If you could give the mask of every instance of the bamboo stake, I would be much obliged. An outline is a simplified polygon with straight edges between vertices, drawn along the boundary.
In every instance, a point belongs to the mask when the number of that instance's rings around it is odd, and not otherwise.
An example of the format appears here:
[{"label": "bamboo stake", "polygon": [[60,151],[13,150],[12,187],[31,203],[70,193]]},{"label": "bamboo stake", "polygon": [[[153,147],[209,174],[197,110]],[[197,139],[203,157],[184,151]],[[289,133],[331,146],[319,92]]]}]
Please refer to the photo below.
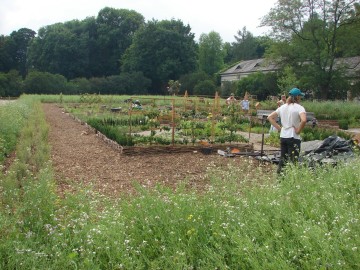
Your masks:
[{"label": "bamboo stake", "polygon": [[175,139],[174,141],[175,133],[175,101],[176,100],[172,99],[172,145],[174,145]]},{"label": "bamboo stake", "polygon": [[214,102],[212,108],[212,112],[211,121],[212,125],[211,132],[211,143],[214,143],[215,141],[215,119],[216,109],[216,105],[218,97],[218,92],[216,92],[215,95]]},{"label": "bamboo stake", "polygon": [[186,89],[184,97],[184,112],[186,112],[187,107],[188,93]]},{"label": "bamboo stake", "polygon": [[132,128],[132,123],[131,119],[132,111],[132,104],[130,101],[129,116],[129,135],[131,138]]}]

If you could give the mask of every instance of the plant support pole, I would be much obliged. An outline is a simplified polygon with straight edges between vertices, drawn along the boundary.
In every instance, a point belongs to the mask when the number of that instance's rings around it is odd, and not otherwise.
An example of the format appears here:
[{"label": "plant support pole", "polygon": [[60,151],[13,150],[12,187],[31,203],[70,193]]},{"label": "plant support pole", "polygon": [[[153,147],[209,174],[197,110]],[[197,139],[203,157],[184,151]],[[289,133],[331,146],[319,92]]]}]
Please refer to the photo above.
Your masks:
[{"label": "plant support pole", "polygon": [[172,99],[172,144],[174,147],[174,143],[175,129],[175,101],[176,100]]}]

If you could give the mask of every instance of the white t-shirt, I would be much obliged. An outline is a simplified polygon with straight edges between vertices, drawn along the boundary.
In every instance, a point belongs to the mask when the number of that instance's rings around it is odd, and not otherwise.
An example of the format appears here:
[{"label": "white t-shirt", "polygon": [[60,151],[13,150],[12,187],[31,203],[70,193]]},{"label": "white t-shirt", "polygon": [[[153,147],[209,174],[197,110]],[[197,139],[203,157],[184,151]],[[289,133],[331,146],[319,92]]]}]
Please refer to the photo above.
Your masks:
[{"label": "white t-shirt", "polygon": [[305,108],[302,106],[296,103],[293,103],[289,104],[285,104],[276,109],[276,111],[281,120],[281,124],[282,128],[281,127],[280,137],[283,138],[291,138],[300,139],[300,135],[296,134],[294,126],[295,128],[299,127],[301,122],[300,114],[302,113],[306,113]]},{"label": "white t-shirt", "polygon": [[243,110],[249,110],[249,102],[250,104],[249,100],[242,100],[241,102],[241,106]]}]

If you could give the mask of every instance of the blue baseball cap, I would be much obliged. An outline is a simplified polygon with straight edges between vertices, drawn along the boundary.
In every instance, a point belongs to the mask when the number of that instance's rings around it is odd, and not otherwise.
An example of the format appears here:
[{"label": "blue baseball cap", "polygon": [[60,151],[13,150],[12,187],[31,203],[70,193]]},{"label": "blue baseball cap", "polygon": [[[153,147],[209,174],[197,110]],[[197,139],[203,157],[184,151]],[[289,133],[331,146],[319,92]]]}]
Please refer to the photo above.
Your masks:
[{"label": "blue baseball cap", "polygon": [[290,90],[289,93],[290,96],[305,96],[305,94],[301,92],[301,90],[297,88],[294,88]]}]

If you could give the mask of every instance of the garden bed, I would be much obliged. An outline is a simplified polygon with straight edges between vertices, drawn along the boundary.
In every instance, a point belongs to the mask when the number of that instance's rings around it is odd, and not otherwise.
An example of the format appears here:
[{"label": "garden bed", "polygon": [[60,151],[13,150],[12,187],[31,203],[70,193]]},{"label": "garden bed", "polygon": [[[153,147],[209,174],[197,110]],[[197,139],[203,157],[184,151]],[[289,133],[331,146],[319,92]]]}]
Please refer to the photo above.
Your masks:
[{"label": "garden bed", "polygon": [[327,128],[325,127],[333,128],[337,128],[338,130],[339,126],[339,121],[337,120],[318,120],[317,123],[319,127],[322,127]]},{"label": "garden bed", "polygon": [[156,154],[170,153],[174,154],[178,153],[199,152],[205,154],[212,154],[217,152],[217,150],[224,150],[227,148],[236,148],[240,150],[240,152],[253,152],[254,148],[252,144],[214,144],[216,145],[202,146],[203,145],[195,146],[190,146],[186,145],[176,146],[171,145],[171,146],[158,145],[150,146],[141,146],[123,147],[122,153],[126,155],[135,155]]}]

